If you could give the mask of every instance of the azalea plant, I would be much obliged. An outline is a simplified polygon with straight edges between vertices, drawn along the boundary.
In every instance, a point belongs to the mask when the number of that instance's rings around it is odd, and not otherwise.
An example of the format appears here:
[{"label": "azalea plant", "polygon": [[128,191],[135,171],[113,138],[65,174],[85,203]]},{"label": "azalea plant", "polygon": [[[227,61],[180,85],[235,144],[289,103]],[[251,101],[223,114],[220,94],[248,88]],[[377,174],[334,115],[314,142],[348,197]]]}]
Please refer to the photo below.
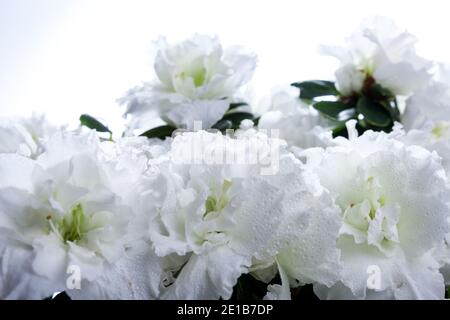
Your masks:
[{"label": "azalea plant", "polygon": [[[444,65],[417,56],[414,37],[383,17],[367,19],[343,45],[320,48],[341,62],[334,79],[297,81],[275,90],[258,104],[244,93],[256,67],[256,56],[240,47],[224,48],[217,38],[197,34],[177,45],[160,38],[154,65],[156,78],[130,90],[118,102],[125,106],[126,128],[123,134],[114,132],[92,115],[82,114],[77,130],[48,123],[43,116],[0,120],[0,299],[43,299],[59,297],[82,299],[445,299],[450,277],[450,73]],[[155,127],[155,118],[164,124]]]}]

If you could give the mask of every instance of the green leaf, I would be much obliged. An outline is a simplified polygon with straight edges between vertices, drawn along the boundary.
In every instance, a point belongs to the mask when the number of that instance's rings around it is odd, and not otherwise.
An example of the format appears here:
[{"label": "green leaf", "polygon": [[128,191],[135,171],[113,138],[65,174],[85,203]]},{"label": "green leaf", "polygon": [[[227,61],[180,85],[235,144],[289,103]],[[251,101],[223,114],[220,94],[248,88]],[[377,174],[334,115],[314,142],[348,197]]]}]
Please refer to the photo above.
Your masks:
[{"label": "green leaf", "polygon": [[167,125],[162,126],[156,127],[144,132],[145,133],[140,134],[140,136],[144,136],[148,138],[158,138],[163,140],[167,137],[172,135],[173,131],[177,130],[175,129],[177,128]]},{"label": "green leaf", "polygon": [[342,136],[347,138],[348,136],[347,130],[345,124],[342,124],[337,126],[333,129],[332,130],[332,134],[333,138],[335,138],[339,136]]},{"label": "green leaf", "polygon": [[314,104],[313,107],[325,116],[330,118],[334,120],[339,120],[339,114],[344,111],[351,109],[353,108],[339,101],[321,101]]},{"label": "green leaf", "polygon": [[371,100],[366,97],[362,96],[358,101],[357,106],[357,111],[364,116],[364,120],[368,123],[375,126],[380,127],[384,127],[388,126],[391,122],[391,117],[384,107],[378,103]]},{"label": "green leaf", "polygon": [[112,133],[108,127],[103,124],[93,117],[89,115],[85,114],[84,114],[80,116],[80,120],[81,124],[91,129],[93,129],[99,132],[107,132]]},{"label": "green leaf", "polygon": [[248,104],[244,102],[238,102],[236,103],[230,103],[229,109],[227,110],[232,110],[242,106],[247,106]]},{"label": "green leaf", "polygon": [[392,98],[394,96],[389,90],[384,88],[380,85],[378,84],[374,84],[366,91],[368,91],[367,94],[368,96],[375,100],[384,100]]},{"label": "green leaf", "polygon": [[225,114],[221,120],[227,120],[231,122],[232,124],[232,128],[238,128],[240,124],[243,120],[248,119],[252,120],[254,119],[254,115],[250,113],[246,112],[232,112],[234,113]]},{"label": "green leaf", "polygon": [[231,121],[227,120],[219,120],[217,123],[212,126],[212,129],[216,129],[222,131],[226,130],[227,129],[231,129],[233,125]]},{"label": "green leaf", "polygon": [[382,107],[389,113],[392,120],[395,121],[400,121],[400,111],[399,111],[396,99],[395,98],[392,100],[387,100],[381,101],[379,102]]},{"label": "green leaf", "polygon": [[318,80],[314,80],[312,81],[308,81],[293,83],[291,85],[300,89],[300,99],[312,99],[317,97],[326,96],[335,96],[339,94],[335,86],[334,82],[330,81]]},{"label": "green leaf", "polygon": [[[348,138],[348,132],[345,123],[341,123],[333,129],[332,130],[332,134],[334,138],[339,136],[343,137]],[[362,135],[367,129],[361,125],[361,121],[358,121],[356,124],[356,129],[358,133],[358,135]]]}]

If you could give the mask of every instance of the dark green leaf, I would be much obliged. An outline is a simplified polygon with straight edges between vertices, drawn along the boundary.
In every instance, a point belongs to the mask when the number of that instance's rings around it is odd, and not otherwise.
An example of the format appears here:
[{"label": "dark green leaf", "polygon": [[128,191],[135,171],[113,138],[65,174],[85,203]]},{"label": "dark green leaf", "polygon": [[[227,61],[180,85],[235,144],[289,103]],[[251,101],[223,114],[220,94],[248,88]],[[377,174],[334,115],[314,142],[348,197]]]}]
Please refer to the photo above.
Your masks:
[{"label": "dark green leaf", "polygon": [[107,132],[111,133],[111,132],[108,127],[107,127],[100,122],[98,120],[91,116],[86,114],[84,114],[80,116],[80,120],[81,124],[91,129],[93,129],[99,132]]},{"label": "dark green leaf", "polygon": [[254,115],[250,113],[246,112],[232,112],[234,113],[225,114],[221,120],[227,120],[231,122],[232,124],[232,128],[238,128],[240,124],[243,120],[248,119],[252,120],[254,119]]},{"label": "dark green leaf", "polygon": [[222,131],[226,130],[227,129],[231,129],[233,125],[231,121],[227,120],[221,120],[212,126],[212,129],[216,129]]},{"label": "dark green leaf", "polygon": [[300,99],[312,99],[317,97],[326,96],[335,96],[339,94],[335,86],[334,82],[321,80],[315,80],[311,81],[308,81],[293,83],[291,85],[300,89]]},{"label": "dark green leaf", "polygon": [[346,111],[352,108],[345,104],[339,101],[321,101],[314,104],[313,107],[320,112],[325,116],[330,118],[334,120],[339,120],[339,114],[344,111]]},{"label": "dark green leaf", "polygon": [[140,135],[140,136],[144,136],[148,138],[156,138],[163,139],[167,137],[172,135],[173,131],[177,130],[175,129],[177,128],[167,125],[163,125],[165,126],[161,126],[153,128],[141,134]]},{"label": "dark green leaf", "polygon": [[381,101],[379,102],[382,107],[389,113],[392,120],[395,121],[400,121],[400,112],[398,108],[396,99],[394,98],[393,100],[389,100]]},{"label": "dark green leaf", "polygon": [[[339,136],[343,137],[348,138],[348,132],[345,123],[341,123],[332,130],[332,134],[334,138]],[[368,128],[366,128],[361,125],[361,121],[358,121],[356,124],[356,130],[358,131],[358,135],[362,135]],[[374,128],[369,128],[372,129]]]},{"label": "dark green leaf", "polygon": [[232,110],[242,106],[247,106],[248,104],[244,102],[238,102],[236,103],[230,103],[229,109],[227,110]]},{"label": "dark green leaf", "polygon": [[364,116],[364,120],[368,123],[375,126],[380,127],[385,127],[389,125],[392,121],[390,116],[383,106],[378,103],[371,100],[366,97],[362,96],[358,101],[357,106],[357,111]]},{"label": "dark green leaf", "polygon": [[368,90],[367,95],[371,98],[375,100],[383,100],[388,99],[394,97],[394,96],[389,90],[384,88],[378,84],[373,84]]},{"label": "dark green leaf", "polygon": [[345,124],[341,124],[343,125],[336,126],[332,131],[332,135],[334,139],[335,138],[339,136],[346,137],[347,139],[348,135],[347,130]]}]

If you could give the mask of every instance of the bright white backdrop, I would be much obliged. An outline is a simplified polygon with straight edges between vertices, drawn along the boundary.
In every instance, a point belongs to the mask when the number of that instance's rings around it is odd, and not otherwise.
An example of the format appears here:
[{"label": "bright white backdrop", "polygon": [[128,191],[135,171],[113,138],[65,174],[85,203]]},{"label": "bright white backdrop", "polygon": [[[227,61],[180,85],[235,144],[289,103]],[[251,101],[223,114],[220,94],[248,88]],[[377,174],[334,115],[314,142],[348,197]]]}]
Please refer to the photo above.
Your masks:
[{"label": "bright white backdrop", "polygon": [[170,41],[181,40],[195,32],[218,35],[224,44],[240,44],[257,53],[259,58],[259,65],[252,84],[256,98],[264,94],[274,85],[315,78],[330,78],[336,65],[334,61],[317,53],[317,45],[339,43],[366,17],[376,14],[388,16],[417,36],[419,53],[431,59],[450,62],[448,0],[413,1],[409,0],[296,0],[257,1],[243,0],[179,0],[142,1],[134,0],[0,0],[0,116],[13,115],[30,115],[32,111],[47,113],[49,119],[57,123],[69,123],[75,125],[80,114],[87,113],[103,118],[113,128],[120,128],[122,110],[115,101],[129,88],[153,77],[152,69],[153,41],[160,35],[167,36]]}]

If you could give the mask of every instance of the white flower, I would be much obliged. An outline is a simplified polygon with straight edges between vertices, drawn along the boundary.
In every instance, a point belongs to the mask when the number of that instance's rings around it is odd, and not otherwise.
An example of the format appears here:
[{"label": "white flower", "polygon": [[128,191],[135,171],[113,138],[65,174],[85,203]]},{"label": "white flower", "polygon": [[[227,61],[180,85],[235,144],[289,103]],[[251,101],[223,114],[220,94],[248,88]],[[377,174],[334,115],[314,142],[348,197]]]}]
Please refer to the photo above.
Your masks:
[{"label": "white flower", "polygon": [[[419,90],[407,100],[406,108],[402,121],[404,128],[398,126],[395,134],[404,142],[409,145],[419,145],[431,151],[436,151],[441,158],[443,166],[446,171],[448,177],[450,177],[450,101],[450,84],[449,77],[450,73],[447,67],[440,65],[435,76],[435,79]],[[450,232],[440,247],[436,249],[434,255],[439,262],[447,285],[450,283]]]},{"label": "white flower", "polygon": [[[170,152],[165,158],[156,159],[155,164],[159,169],[164,182],[158,181],[158,191],[164,195],[165,200],[156,217],[151,234],[156,253],[165,258],[165,268],[167,275],[164,283],[167,288],[163,294],[163,298],[180,299],[205,299],[230,298],[233,287],[241,274],[248,273],[253,259],[262,259],[273,254],[274,238],[285,213],[296,214],[297,227],[295,231],[301,233],[307,224],[311,213],[295,206],[302,201],[301,195],[307,190],[300,175],[299,163],[294,156],[286,151],[282,142],[251,129],[240,133],[234,138],[200,131],[193,133],[185,133],[174,138]],[[270,164],[271,156],[279,156],[279,171],[272,175],[261,175],[263,169]],[[149,190],[155,190],[155,183],[151,182],[147,185]],[[274,147],[280,154],[273,154]]]},{"label": "white flower", "polygon": [[[406,101],[406,105],[403,117],[402,118],[402,123],[407,131],[415,129],[422,129],[431,126],[433,127],[439,125],[440,122],[450,121],[449,111],[450,107],[449,99],[450,97],[450,69],[443,65],[439,65],[432,81],[429,82],[418,90]],[[439,131],[437,127],[435,131]]]},{"label": "white flower", "polygon": [[[152,254],[150,245],[145,245],[145,238],[137,239],[131,232],[135,230],[130,222],[135,214],[135,207],[129,203],[116,192],[110,179],[114,177],[112,165],[101,160],[99,140],[93,132],[81,136],[66,132],[61,132],[51,137],[45,145],[45,151],[35,160],[12,154],[0,155],[0,171],[3,178],[0,184],[0,224],[1,232],[0,249],[5,254],[0,259],[1,270],[0,279],[7,284],[2,284],[0,294],[2,298],[28,298],[37,299],[49,296],[54,292],[74,289],[66,286],[68,268],[75,265],[80,271],[81,290],[68,291],[72,297],[107,298],[156,297],[160,277],[158,260]],[[141,283],[142,274],[135,271],[143,272],[154,281]],[[131,188],[133,183],[124,183],[121,188]],[[141,265],[130,266],[130,261],[140,261]],[[121,171],[116,171],[117,176],[121,176]],[[134,267],[128,271],[127,266]],[[119,280],[123,283],[120,287]]]},{"label": "white flower", "polygon": [[323,47],[323,53],[334,56],[340,60],[342,66],[336,71],[337,89],[345,96],[349,96],[355,93],[359,93],[363,87],[365,80],[372,78],[384,88],[389,90],[395,95],[408,95],[421,86],[429,79],[428,71],[429,63],[416,55],[414,45],[416,40],[411,34],[402,31],[389,19],[382,17],[376,17],[364,22],[347,41],[346,47]]},{"label": "white flower", "polygon": [[[290,299],[290,287],[294,288],[309,283],[319,284],[329,287],[335,284],[340,278],[342,268],[339,261],[340,255],[336,243],[342,223],[339,215],[340,211],[329,194],[319,183],[317,177],[304,172],[300,174],[294,174],[279,179],[279,187],[285,186],[285,213],[276,234],[272,250],[273,255],[266,258],[253,266],[252,270],[254,275],[262,281],[268,282],[274,278],[278,269],[281,280],[281,285],[270,285],[266,299],[278,299],[283,300]],[[309,215],[309,219],[305,225],[305,215]],[[272,268],[275,263],[276,269]]]},{"label": "white flower", "polygon": [[129,203],[132,203],[132,198],[136,196],[135,184],[137,184],[144,174],[152,174],[153,167],[149,165],[149,161],[167,153],[170,147],[171,138],[163,140],[157,139],[149,139],[145,137],[126,137],[113,141],[104,141],[100,146],[102,151],[99,155],[102,161],[108,164],[105,168],[110,183],[110,187],[114,192],[118,194]]},{"label": "white flower", "polygon": [[73,290],[67,291],[72,299],[98,299],[103,300],[107,299],[118,300],[146,300],[158,298],[162,272],[160,258],[156,256],[150,245],[147,241],[134,241],[126,250],[123,257],[119,259],[114,263],[109,265],[101,276],[94,281],[82,283],[81,290]]},{"label": "white flower", "polygon": [[444,240],[441,245],[436,248],[432,253],[434,258],[438,261],[440,269],[440,271],[444,278],[445,283],[446,287],[450,285],[450,233],[447,233]]},{"label": "white flower", "polygon": [[443,121],[441,122],[437,122],[434,126],[430,125],[426,126],[421,129],[413,129],[407,132],[400,138],[405,144],[422,146],[423,147],[430,151],[436,151],[441,158],[442,164],[448,176],[450,177],[450,123]]},{"label": "white flower", "polygon": [[[315,286],[315,292],[322,298],[340,299],[353,298],[443,299],[445,290],[443,278],[439,271],[438,261],[431,255],[432,251],[443,243],[445,234],[450,229],[447,220],[449,213],[448,201],[450,194],[446,177],[437,155],[417,146],[408,146],[386,134],[369,131],[357,138],[354,121],[349,121],[348,126],[350,139],[335,138],[336,147],[330,147],[325,150],[316,149],[307,151],[307,155],[309,170],[318,175],[321,184],[330,192],[340,209],[343,223],[338,241],[343,269],[342,277],[339,283],[330,288],[323,286]],[[379,285],[368,288],[369,272],[372,268],[379,270]]]},{"label": "white flower", "polygon": [[345,64],[338,69],[335,73],[336,81],[336,85],[340,93],[345,96],[350,96],[354,93],[362,92],[364,81],[367,75],[366,74],[367,72],[362,71],[358,66],[351,64]]},{"label": "white flower", "polygon": [[413,145],[420,145],[431,151],[436,151],[442,158],[443,166],[450,177],[450,81],[447,79],[450,74],[448,69],[442,67],[438,69],[435,79],[422,88],[418,90],[407,100],[405,111],[402,117],[402,123],[406,132],[402,139],[405,143]]},{"label": "white flower", "polygon": [[279,133],[279,138],[286,140],[289,146],[295,147],[303,149],[314,147],[324,146],[323,138],[327,136],[331,137],[331,124],[319,115],[318,111],[309,106],[305,105],[299,98],[299,92],[298,88],[289,86],[275,89],[268,102],[268,107],[264,108],[267,110],[260,118],[258,125],[259,129],[277,129]]},{"label": "white flower", "polygon": [[200,35],[196,35],[191,38],[175,45],[169,45],[164,38],[159,41],[160,48],[157,54],[154,66],[157,77],[155,82],[145,84],[141,87],[133,89],[122,101],[128,104],[126,113],[132,115],[134,127],[144,126],[148,114],[159,116],[168,123],[178,127],[192,129],[194,120],[203,121],[203,128],[209,128],[222,117],[228,109],[230,100],[237,93],[238,89],[250,80],[256,65],[256,60],[254,56],[244,52],[240,47],[232,47],[223,49],[218,39]]},{"label": "white flower", "polygon": [[6,118],[0,119],[0,153],[17,153],[31,158],[35,158],[44,151],[43,146],[46,140],[54,133],[61,129],[54,126],[47,122],[44,115],[33,114],[31,118]]}]

